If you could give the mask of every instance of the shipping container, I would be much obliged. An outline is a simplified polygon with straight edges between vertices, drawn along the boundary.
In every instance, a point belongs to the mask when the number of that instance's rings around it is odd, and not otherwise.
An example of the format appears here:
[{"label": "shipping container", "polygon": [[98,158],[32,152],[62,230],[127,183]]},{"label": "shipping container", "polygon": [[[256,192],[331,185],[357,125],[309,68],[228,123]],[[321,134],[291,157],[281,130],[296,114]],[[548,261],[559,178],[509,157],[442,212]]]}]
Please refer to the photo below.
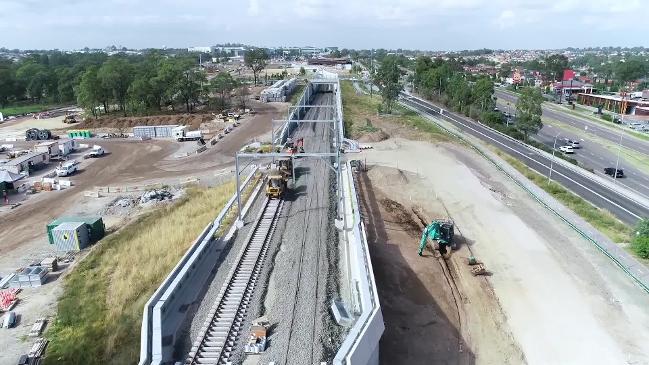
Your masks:
[{"label": "shipping container", "polygon": [[87,224],[89,231],[89,239],[91,244],[96,242],[103,238],[105,234],[105,227],[103,221],[101,217],[94,216],[86,217],[80,217],[69,216],[58,218],[47,225],[47,231],[49,242],[50,244],[54,244],[54,239],[52,234],[52,230],[61,224],[71,222],[76,223],[81,222]]},{"label": "shipping container", "polygon": [[55,245],[58,251],[64,252],[73,251],[78,251],[87,247],[90,245],[89,232],[88,225],[82,222],[68,222],[61,224],[52,230],[52,233]]},{"label": "shipping container", "polygon": [[135,137],[162,138],[173,138],[173,129],[179,126],[177,125],[164,125],[160,126],[139,126],[133,127],[133,133]]}]

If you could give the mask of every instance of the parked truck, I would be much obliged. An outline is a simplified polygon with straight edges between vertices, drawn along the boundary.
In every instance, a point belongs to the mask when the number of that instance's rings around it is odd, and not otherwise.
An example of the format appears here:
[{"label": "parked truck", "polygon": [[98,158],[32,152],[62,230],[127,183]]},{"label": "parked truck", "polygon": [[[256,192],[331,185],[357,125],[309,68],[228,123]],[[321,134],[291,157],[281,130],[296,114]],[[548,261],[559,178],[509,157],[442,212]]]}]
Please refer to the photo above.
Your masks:
[{"label": "parked truck", "polygon": [[173,129],[173,136],[176,140],[180,142],[185,141],[203,141],[203,136],[201,131],[188,131],[186,126],[180,126]]},{"label": "parked truck", "polygon": [[90,158],[96,158],[104,155],[105,154],[105,150],[100,146],[98,145],[94,145],[91,150],[91,151],[85,154],[84,157],[85,159]]},{"label": "parked truck", "polygon": [[78,162],[73,160],[74,161],[68,161],[59,165],[56,169],[56,175],[60,177],[63,177],[71,175],[78,171]]}]

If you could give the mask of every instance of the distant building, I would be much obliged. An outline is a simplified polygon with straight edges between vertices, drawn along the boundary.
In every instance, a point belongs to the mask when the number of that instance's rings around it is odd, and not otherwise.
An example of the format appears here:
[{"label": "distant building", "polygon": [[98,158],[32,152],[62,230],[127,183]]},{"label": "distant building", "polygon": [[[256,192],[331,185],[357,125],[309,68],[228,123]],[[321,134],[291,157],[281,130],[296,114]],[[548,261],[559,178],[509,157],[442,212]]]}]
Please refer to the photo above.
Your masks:
[{"label": "distant building", "polygon": [[212,47],[216,50],[217,50],[223,54],[234,57],[241,57],[245,54],[246,50],[246,48],[241,46],[218,46],[216,47]]},{"label": "distant building", "polygon": [[188,50],[188,52],[207,53],[211,53],[214,49],[214,47],[204,46],[198,46],[194,47],[190,47],[186,50]]},{"label": "distant building", "polygon": [[553,89],[555,93],[563,93],[564,96],[569,96],[575,94],[583,93],[592,94],[595,90],[592,84],[588,84],[584,83],[574,80],[564,80],[566,81],[557,82],[553,84]]}]

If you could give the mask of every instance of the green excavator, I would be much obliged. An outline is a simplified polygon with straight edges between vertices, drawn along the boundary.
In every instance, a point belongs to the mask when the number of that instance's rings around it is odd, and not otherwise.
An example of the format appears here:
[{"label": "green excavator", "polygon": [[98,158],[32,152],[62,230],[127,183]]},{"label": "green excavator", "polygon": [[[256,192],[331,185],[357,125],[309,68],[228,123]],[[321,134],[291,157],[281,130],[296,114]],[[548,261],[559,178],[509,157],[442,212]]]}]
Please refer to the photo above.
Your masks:
[{"label": "green excavator", "polygon": [[453,238],[454,236],[454,223],[450,220],[433,220],[429,225],[424,228],[419,247],[419,256],[422,256],[424,250],[429,239],[432,241],[437,241],[439,246],[439,250],[442,255],[446,254],[448,247],[454,248]]}]

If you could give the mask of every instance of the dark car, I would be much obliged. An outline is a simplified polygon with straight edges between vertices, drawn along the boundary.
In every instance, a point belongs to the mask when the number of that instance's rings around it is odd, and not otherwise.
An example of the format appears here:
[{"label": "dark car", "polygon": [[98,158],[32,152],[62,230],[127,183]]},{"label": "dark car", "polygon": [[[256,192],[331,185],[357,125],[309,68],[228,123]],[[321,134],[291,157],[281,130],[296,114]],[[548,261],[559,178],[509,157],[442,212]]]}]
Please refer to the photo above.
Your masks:
[{"label": "dark car", "polygon": [[604,170],[605,174],[619,178],[620,178],[624,177],[624,173],[622,169],[616,169],[612,167],[606,167],[608,168],[604,168]]}]

